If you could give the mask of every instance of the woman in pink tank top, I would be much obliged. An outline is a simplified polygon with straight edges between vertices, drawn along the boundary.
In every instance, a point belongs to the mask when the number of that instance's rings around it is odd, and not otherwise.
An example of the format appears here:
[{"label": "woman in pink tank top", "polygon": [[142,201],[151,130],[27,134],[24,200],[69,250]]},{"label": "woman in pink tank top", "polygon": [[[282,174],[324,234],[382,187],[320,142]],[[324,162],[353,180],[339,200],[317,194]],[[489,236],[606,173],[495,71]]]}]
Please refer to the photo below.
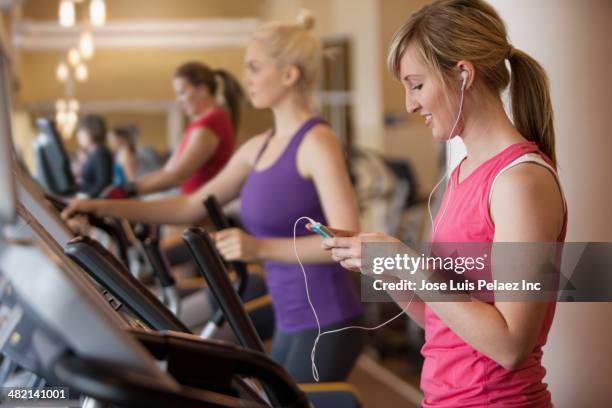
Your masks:
[{"label": "woman in pink tank top", "polygon": [[[504,24],[494,9],[482,0],[444,0],[434,2],[414,14],[398,31],[392,41],[388,60],[390,69],[405,87],[407,111],[422,115],[436,140],[447,140],[456,134],[460,136],[467,149],[467,157],[452,172],[430,236],[433,245],[444,243],[525,243],[560,242],[564,240],[567,221],[565,204],[555,169],[554,134],[551,104],[545,72],[533,58],[509,45]],[[418,291],[411,303],[394,291],[390,293],[401,307],[425,330],[426,340],[422,350],[425,360],[421,378],[424,407],[552,407],[551,396],[543,379],[546,372],[541,363],[543,346],[552,322],[555,302],[498,301],[498,291],[492,301],[481,301],[472,297],[466,302],[430,302]],[[394,238],[381,234],[357,234],[336,230],[340,237],[323,240],[323,247],[331,250],[334,259],[346,268],[358,271],[362,269],[361,243],[366,242],[399,242]],[[512,103],[513,121],[509,119],[504,109],[500,94],[509,84]],[[383,275],[385,281],[397,281],[396,277]],[[511,75],[506,66],[506,61],[510,63]]]}]

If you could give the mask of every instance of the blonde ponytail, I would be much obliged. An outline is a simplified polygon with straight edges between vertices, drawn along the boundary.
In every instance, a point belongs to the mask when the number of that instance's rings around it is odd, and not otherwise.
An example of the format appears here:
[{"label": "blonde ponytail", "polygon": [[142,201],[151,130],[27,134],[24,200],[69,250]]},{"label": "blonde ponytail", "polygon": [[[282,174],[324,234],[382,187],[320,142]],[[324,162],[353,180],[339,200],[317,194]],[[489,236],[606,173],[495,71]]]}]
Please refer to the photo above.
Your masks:
[{"label": "blonde ponytail", "polygon": [[529,140],[536,142],[540,150],[547,155],[556,166],[555,139],[552,105],[549,90],[548,78],[544,70],[538,62],[522,51],[512,48],[508,57],[511,69],[510,91],[513,121],[516,128],[523,136]]}]

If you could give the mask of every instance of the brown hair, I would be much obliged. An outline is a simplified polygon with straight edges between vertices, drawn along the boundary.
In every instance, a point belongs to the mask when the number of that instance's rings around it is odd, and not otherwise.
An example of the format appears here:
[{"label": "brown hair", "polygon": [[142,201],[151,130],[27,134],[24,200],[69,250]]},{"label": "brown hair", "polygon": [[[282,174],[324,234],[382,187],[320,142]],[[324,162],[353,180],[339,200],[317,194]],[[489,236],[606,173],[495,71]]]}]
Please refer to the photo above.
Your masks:
[{"label": "brown hair", "polygon": [[[482,0],[440,0],[424,7],[412,15],[406,23],[395,33],[390,46],[388,57],[388,68],[398,79],[400,71],[400,62],[409,44],[414,44],[423,60],[431,68],[442,85],[447,88],[456,76],[454,69],[460,60],[467,60],[472,62],[478,75],[489,90],[499,93],[510,84],[510,91],[513,121],[516,128],[526,139],[536,142],[540,150],[546,154],[556,165],[555,142],[552,107],[547,76],[540,64],[526,53],[512,47],[508,42],[506,27],[494,8]],[[507,70],[505,59],[509,60],[512,76]]]},{"label": "brown hair", "polygon": [[232,123],[236,130],[239,124],[241,107],[244,97],[244,93],[241,86],[236,78],[226,71],[221,69],[214,70],[202,63],[195,61],[190,61],[178,67],[175,73],[175,77],[179,78],[183,78],[193,86],[199,86],[203,85],[207,87],[212,95],[216,97],[220,87],[217,79],[220,79],[223,95],[223,100],[229,111]]},{"label": "brown hair", "polygon": [[135,141],[136,136],[134,127],[131,125],[127,125],[125,126],[118,126],[112,129],[112,133],[114,134],[116,138],[126,143],[131,153],[137,153],[136,139]]},{"label": "brown hair", "polygon": [[94,114],[88,114],[81,118],[78,124],[77,129],[82,129],[88,132],[91,138],[92,143],[99,146],[104,145],[106,141],[106,135],[107,129],[105,121],[101,116]]}]

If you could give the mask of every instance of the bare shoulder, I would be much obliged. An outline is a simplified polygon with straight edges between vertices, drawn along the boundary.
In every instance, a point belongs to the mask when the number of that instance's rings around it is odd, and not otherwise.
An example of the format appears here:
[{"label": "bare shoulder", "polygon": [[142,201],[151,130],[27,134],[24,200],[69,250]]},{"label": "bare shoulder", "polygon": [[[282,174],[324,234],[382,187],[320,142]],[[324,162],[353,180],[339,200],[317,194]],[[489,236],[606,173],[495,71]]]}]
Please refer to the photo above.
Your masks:
[{"label": "bare shoulder", "polygon": [[516,231],[521,224],[525,226],[524,231],[535,238],[555,240],[563,224],[564,213],[562,193],[554,175],[547,167],[534,163],[522,163],[506,171],[500,175],[494,187],[491,202],[491,214],[496,227],[505,225]]},{"label": "bare shoulder", "polygon": [[560,200],[561,196],[559,187],[554,174],[547,168],[539,164],[531,162],[526,162],[515,166],[509,169],[500,175],[495,185],[495,194],[516,196],[517,195],[530,195],[537,192],[539,196],[548,194],[557,195]]},{"label": "bare shoulder", "polygon": [[307,173],[312,174],[311,163],[317,163],[317,165],[343,160],[343,149],[339,139],[335,132],[328,125],[319,124],[310,130],[299,147],[298,152],[298,167],[303,174]]},{"label": "bare shoulder", "polygon": [[329,175],[331,171],[339,171],[340,166],[344,166],[344,156],[342,147],[338,137],[335,133],[329,126],[320,124],[311,129],[305,137],[299,147],[297,154],[297,164],[298,170],[303,177],[310,178],[316,173]]},{"label": "bare shoulder", "polygon": [[188,142],[190,147],[196,146],[203,147],[201,146],[219,145],[219,138],[217,134],[213,130],[208,127],[198,127],[191,131],[190,137]]},{"label": "bare shoulder", "polygon": [[189,138],[190,143],[191,143],[203,140],[208,140],[212,139],[214,140],[218,140],[218,135],[210,128],[206,126],[202,126],[193,129],[190,133]]},{"label": "bare shoulder", "polygon": [[263,146],[270,133],[270,130],[266,130],[266,131],[251,137],[240,146],[236,152],[236,156],[240,156],[241,160],[248,162],[251,166],[253,164],[258,153]]},{"label": "bare shoulder", "polygon": [[309,151],[315,150],[340,149],[341,145],[337,135],[330,126],[323,124],[319,124],[310,130],[305,137],[302,143],[304,150]]}]

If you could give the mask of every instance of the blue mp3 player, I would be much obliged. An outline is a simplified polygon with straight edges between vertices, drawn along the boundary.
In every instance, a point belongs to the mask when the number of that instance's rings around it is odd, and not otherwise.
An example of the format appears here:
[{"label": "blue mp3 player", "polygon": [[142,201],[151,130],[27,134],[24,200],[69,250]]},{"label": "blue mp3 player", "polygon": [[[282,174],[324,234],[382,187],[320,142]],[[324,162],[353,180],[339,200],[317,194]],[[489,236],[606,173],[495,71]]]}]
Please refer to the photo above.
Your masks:
[{"label": "blue mp3 player", "polygon": [[317,223],[312,223],[311,226],[312,231],[313,231],[320,235],[324,238],[330,238],[335,237],[335,234],[329,230],[326,226],[320,223],[316,222]]}]

